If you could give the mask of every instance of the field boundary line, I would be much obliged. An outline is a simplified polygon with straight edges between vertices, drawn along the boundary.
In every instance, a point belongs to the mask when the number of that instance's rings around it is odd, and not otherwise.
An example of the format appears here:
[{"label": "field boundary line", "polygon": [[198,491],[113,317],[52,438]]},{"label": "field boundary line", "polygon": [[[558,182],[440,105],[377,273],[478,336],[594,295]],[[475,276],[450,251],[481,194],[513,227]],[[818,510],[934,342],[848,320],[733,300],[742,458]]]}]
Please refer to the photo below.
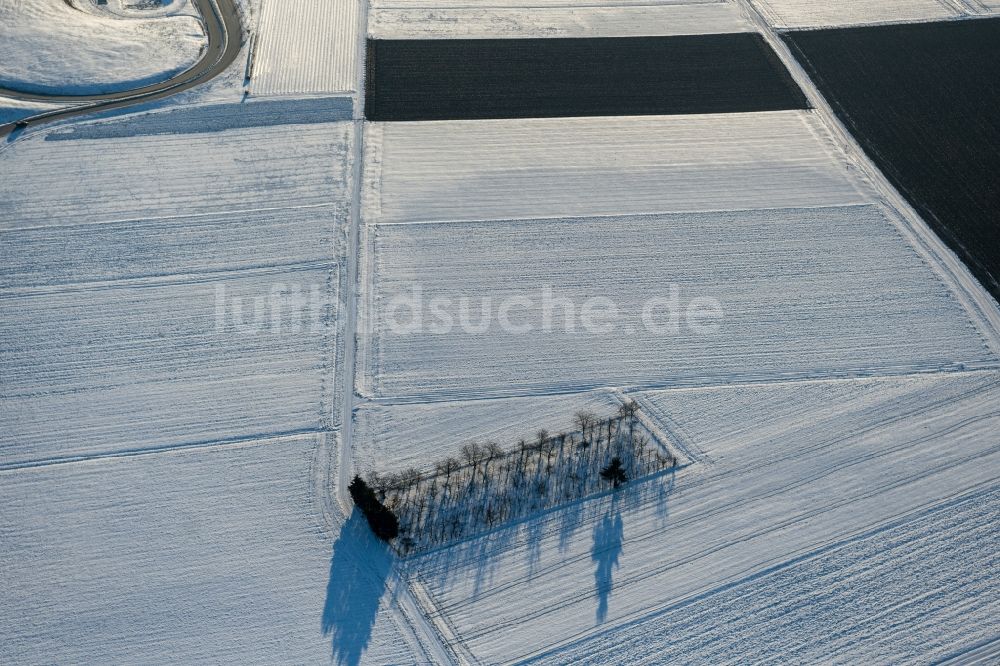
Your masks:
[{"label": "field boundary line", "polygon": [[158,215],[96,220],[66,224],[45,224],[29,226],[6,227],[0,228],[0,234],[13,233],[21,231],[34,231],[48,229],[85,228],[93,226],[130,223],[138,223],[180,219],[211,217],[227,217],[251,213],[284,212],[295,210],[330,208],[334,208],[339,204],[327,202],[322,203],[294,205],[213,211],[205,211],[174,215]]},{"label": "field boundary line", "polygon": [[[651,218],[663,216],[677,216],[711,214],[732,214],[778,211],[813,210],[863,208],[879,208],[879,201],[872,197],[867,197],[863,201],[826,204],[787,206],[767,206],[731,209],[717,208],[690,210],[663,210],[647,212],[606,214],[594,214],[559,216],[546,215],[538,216],[457,219],[453,220],[442,220],[384,221],[374,220],[367,222],[366,226],[375,228],[380,227],[434,225],[441,226],[467,224],[493,224],[527,222],[564,222],[573,220],[588,221],[613,220],[627,218]],[[803,111],[800,113],[812,113],[812,111]],[[845,154],[844,163],[848,162]]]},{"label": "field boundary line", "polygon": [[[672,2],[636,1],[627,0],[623,2],[591,3],[568,2],[561,4],[546,4],[515,3],[504,5],[500,4],[466,5],[451,5],[443,6],[433,3],[407,5],[372,3],[372,10],[377,11],[425,11],[474,10],[478,9],[489,10],[506,10],[515,11],[529,9],[561,11],[565,10],[612,9],[640,7],[665,8],[678,10],[695,6],[725,6],[729,4],[727,0],[715,0],[688,2]],[[529,40],[533,37],[524,37]]]},{"label": "field boundary line", "polygon": [[736,0],[745,10],[751,20],[786,67],[849,160],[860,169],[880,196],[884,205],[897,214],[891,217],[909,244],[926,260],[931,268],[964,308],[986,339],[987,348],[1000,360],[1000,310],[996,302],[969,271],[961,260],[937,236],[919,214],[868,157],[858,141],[835,113],[830,102],[824,97],[790,47],[780,36],[780,31],[771,25],[756,7],[753,0]]},{"label": "field boundary line", "polygon": [[447,617],[438,610],[433,598],[426,589],[418,574],[401,570],[397,572],[409,596],[409,602],[413,604],[415,612],[419,614],[426,632],[439,641],[438,647],[440,651],[438,657],[447,657],[447,662],[460,664],[466,666],[479,663],[465,645]]},{"label": "field boundary line", "polygon": [[686,460],[686,465],[679,465],[675,462],[674,469],[679,469],[697,462],[705,462],[707,457],[701,452],[695,453],[696,449],[690,441],[676,433],[676,423],[664,423],[665,419],[654,419],[647,408],[647,404],[628,395],[619,389],[614,389],[609,393],[623,405],[631,401],[639,406],[636,417],[640,425],[650,433],[658,446],[671,455],[679,452]]},{"label": "field boundary line", "polygon": [[322,428],[309,428],[271,433],[264,433],[213,440],[194,441],[131,449],[126,449],[35,459],[11,463],[0,463],[0,473],[28,469],[119,458],[126,458],[183,451],[219,449],[258,445],[267,445],[269,441],[294,439],[321,434],[325,432]]},{"label": "field boundary line", "polygon": [[502,388],[479,388],[445,389],[431,393],[378,396],[369,397],[364,402],[384,405],[433,404],[445,402],[465,402],[511,398],[542,397],[591,392],[620,390],[627,393],[668,390],[719,388],[731,386],[786,384],[804,382],[861,380],[866,379],[920,377],[1000,370],[1000,357],[996,360],[960,362],[948,365],[906,366],[891,366],[847,369],[834,372],[826,372],[811,370],[783,374],[779,372],[758,375],[707,377],[703,378],[695,377],[681,381],[652,381],[634,384],[594,384],[526,386],[507,391]]},{"label": "field boundary line", "polygon": [[634,395],[628,395],[621,392],[621,395],[636,402],[640,408],[638,415],[640,420],[647,428],[654,432],[660,432],[665,439],[671,442],[692,462],[713,464],[714,460],[688,437],[681,432],[680,426],[667,415],[651,408],[646,396],[641,393]]},{"label": "field boundary line", "polygon": [[363,250],[358,241],[362,222],[363,185],[365,152],[364,131],[364,111],[369,0],[360,3],[356,19],[357,25],[354,53],[356,58],[352,131],[351,197],[346,240],[346,257],[342,288],[339,295],[342,306],[339,311],[343,313],[342,333],[342,366],[336,369],[340,377],[339,396],[341,413],[337,414],[336,399],[331,420],[339,425],[336,485],[330,490],[345,517],[350,515],[352,504],[348,491],[353,464],[352,447],[353,412],[354,408],[357,346],[357,321],[358,301],[361,297],[358,285],[359,253]]},{"label": "field boundary line", "polygon": [[[330,467],[336,454],[336,484],[326,481],[329,501],[324,505],[339,509],[344,517],[350,515],[352,504],[348,490],[353,464],[353,414],[355,406],[358,345],[358,310],[361,299],[366,297],[360,283],[361,254],[367,247],[361,243],[365,198],[366,160],[364,106],[367,68],[366,63],[369,4],[367,0],[362,2],[358,11],[354,102],[353,137],[353,158],[351,172],[351,198],[346,241],[346,261],[341,277],[343,281],[338,300],[342,307],[337,311],[342,313],[342,357],[334,372],[340,374],[339,387],[340,412],[338,418],[335,397],[332,418],[333,423],[339,421],[339,434],[336,451],[330,451],[326,462]],[[405,579],[401,578],[397,567],[393,566],[392,581],[397,592],[395,603],[388,604],[388,609],[395,619],[411,629],[422,649],[428,649],[435,654],[429,656],[449,662],[453,662]],[[408,609],[413,617],[408,617]]]},{"label": "field boundary line", "polygon": [[183,273],[167,273],[78,282],[68,282],[26,286],[0,287],[0,301],[4,299],[79,292],[94,292],[126,289],[151,288],[174,285],[189,285],[236,280],[245,277],[265,276],[318,270],[328,270],[336,268],[339,264],[335,259],[320,259],[322,260],[241,267],[237,268],[223,268],[219,270]]}]

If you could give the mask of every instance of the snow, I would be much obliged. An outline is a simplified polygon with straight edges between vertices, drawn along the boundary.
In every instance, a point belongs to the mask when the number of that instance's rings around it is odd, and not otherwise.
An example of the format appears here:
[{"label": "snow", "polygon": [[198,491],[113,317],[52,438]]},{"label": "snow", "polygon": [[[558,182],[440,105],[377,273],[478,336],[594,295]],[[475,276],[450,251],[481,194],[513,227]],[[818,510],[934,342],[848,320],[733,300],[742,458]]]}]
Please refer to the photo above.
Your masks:
[{"label": "snow", "polygon": [[445,2],[434,2],[432,6],[416,6],[392,0],[374,3],[369,13],[368,33],[374,39],[407,39],[527,37],[622,37],[746,32],[752,29],[735,4],[727,2],[613,6],[615,3],[603,3],[599,6],[561,6],[557,3],[527,9],[510,6],[475,7],[463,6],[450,7]]},{"label": "snow", "polygon": [[[538,663],[603,664],[622,659],[631,664],[703,661],[715,663],[743,661],[749,653],[794,663],[908,663],[936,661],[977,642],[995,637],[988,619],[1000,600],[1000,591],[991,579],[999,564],[996,547],[1000,491],[995,487],[961,497],[896,524],[843,540],[803,561],[787,563],[763,574],[665,608],[648,618],[607,631],[598,640],[583,642],[539,659]],[[650,636],[669,636],[669,640],[649,641]]]},{"label": "snow", "polygon": [[349,123],[323,125],[267,127],[196,135],[183,134],[49,142],[35,138],[14,143],[3,153],[5,177],[0,183],[0,229],[69,225],[153,218],[179,218],[195,215],[231,213],[238,218],[246,211],[323,205],[331,202],[331,192],[340,194],[342,203],[349,185],[346,157],[351,139]]},{"label": "snow", "polygon": [[790,436],[790,428],[801,435],[812,433],[809,440],[819,442],[838,433],[835,426],[848,418],[877,420],[889,404],[893,415],[885,416],[889,420],[904,420],[928,408],[928,398],[936,399],[930,405],[938,407],[958,402],[970,394],[992,395],[998,376],[992,371],[889,378],[885,377],[831,381],[824,380],[768,383],[657,391],[633,395],[647,415],[669,432],[670,438],[698,459],[721,463],[732,457],[760,456],[762,460],[772,456],[774,443]]},{"label": "snow", "polygon": [[[486,663],[536,658],[562,663],[600,661],[604,646],[620,645],[639,630],[645,637],[622,648],[643,658],[695,661],[709,654],[738,660],[751,653],[761,659],[839,653],[848,662],[885,655],[944,654],[975,643],[995,629],[996,585],[980,568],[994,566],[996,473],[1000,450],[992,434],[1000,424],[1000,375],[992,372],[915,378],[819,382],[802,397],[795,386],[776,385],[784,395],[795,395],[800,409],[772,417],[766,408],[780,399],[759,387],[710,388],[683,408],[738,402],[718,429],[739,429],[727,456],[699,461],[683,469],[658,496],[653,487],[634,487],[621,494],[541,516],[523,529],[493,534],[412,561],[412,576],[429,596],[431,618],[454,633],[467,653]],[[639,395],[644,402],[670,405],[677,391]],[[600,528],[604,516],[621,525],[619,537]],[[941,624],[941,631],[922,636],[921,628]],[[766,450],[740,444],[766,440]],[[674,420],[693,413],[670,409]],[[693,445],[712,451],[692,433]],[[915,541],[913,546],[896,546],[899,539]]]},{"label": "snow", "polygon": [[[933,661],[975,648],[996,638],[1000,361],[986,341],[997,339],[943,263],[926,249],[816,112],[365,125],[364,179],[355,182],[355,125],[247,122],[216,131],[198,120],[224,106],[30,133],[0,150],[0,587],[0,662],[418,663],[530,661],[572,663]],[[343,498],[343,482],[355,471],[427,467],[470,441],[510,444],[543,428],[564,431],[580,408],[606,415],[629,397],[638,400],[643,427],[683,455],[677,472],[544,513],[415,558],[395,562]],[[501,0],[473,8],[464,0],[385,0],[372,6],[371,34],[383,37],[586,35],[747,30],[733,3]],[[258,26],[252,94],[279,98],[284,123],[300,117],[299,98],[354,90],[360,36],[357,3],[240,0]],[[546,286],[577,305],[604,295],[624,313],[609,333],[561,330],[527,335],[499,330],[496,309],[507,295],[538,299]],[[485,332],[394,332],[389,305],[417,284],[428,299],[492,297],[494,326]],[[947,16],[944,4],[849,2],[833,6],[768,0],[769,15],[805,25],[893,20],[910,13]],[[647,298],[666,295],[676,283],[681,303],[711,296],[723,307],[718,331],[653,333],[637,327]],[[181,100],[241,95],[241,61],[223,78]],[[255,333],[236,324],[233,307],[253,301],[262,315]],[[316,286],[323,308],[318,322],[291,312]],[[363,201],[359,248],[348,229],[357,188]],[[512,310],[515,323],[540,320],[538,302]],[[342,369],[356,331],[358,384]],[[57,0],[38,0],[23,16],[55,10]],[[64,16],[59,28],[88,34]]]},{"label": "snow", "polygon": [[[0,514],[1,663],[25,661],[147,663],[158,661],[400,663],[429,661],[397,605],[403,591],[388,554],[356,516],[345,519],[334,503],[337,440],[331,431],[340,330],[339,302],[352,183],[353,134],[348,123],[268,126],[184,135],[183,117],[172,134],[101,137],[100,125],[88,125],[95,139],[78,139],[53,130],[22,138],[3,149],[3,228],[0,232],[0,432]],[[237,324],[235,303],[244,305],[245,325]]]},{"label": "snow", "polygon": [[[0,605],[0,623],[4,627],[0,661],[14,663],[45,661],[56,663],[161,663],[165,661],[228,663],[322,663],[367,644],[367,663],[411,663],[422,660],[387,609],[388,601],[373,569],[380,550],[355,525],[326,525],[318,511],[312,471],[321,446],[318,436],[299,436],[38,468],[0,472],[0,534],[4,603]],[[337,590],[349,585],[354,592],[353,607],[344,607]],[[352,537],[349,549],[340,535]]]},{"label": "snow", "polygon": [[[235,214],[223,213],[71,225],[33,227],[3,232],[4,244],[0,249],[0,288],[48,287],[123,279],[160,277],[177,274],[193,274],[252,269],[259,271],[277,266],[293,265],[308,267],[330,259],[329,247],[337,242],[337,229],[346,219],[345,201],[283,210],[273,209],[252,210]],[[55,265],[46,264],[54,256],[61,260]]]},{"label": "snow", "polygon": [[253,53],[253,72],[250,91],[257,96],[284,95],[323,94],[352,91],[356,88],[359,23],[359,4],[351,0],[330,0],[324,3],[313,0],[264,0],[260,15],[257,39]]},{"label": "snow", "polygon": [[579,411],[590,411],[602,418],[615,414],[622,403],[607,391],[559,396],[542,396],[523,398],[430,403],[398,404],[366,403],[355,414],[353,450],[355,468],[360,470],[399,471],[412,467],[427,469],[428,465],[451,455],[458,456],[462,444],[496,442],[507,450],[523,439],[532,442],[541,428],[553,433],[575,431],[574,414]]},{"label": "snow", "polygon": [[55,105],[34,103],[11,99],[0,96],[0,124],[4,124],[16,121],[36,114],[55,109],[60,107]]},{"label": "snow", "polygon": [[430,221],[597,215],[853,204],[871,200],[848,169],[845,159],[812,112],[783,112],[686,116],[382,123],[368,124],[365,135],[365,219],[370,222]]},{"label": "snow", "polygon": [[[696,385],[763,378],[894,374],[997,363],[996,358],[955,297],[876,206],[840,207],[624,217],[377,225],[371,232],[368,312],[372,338],[366,350],[363,390],[376,397],[450,397],[560,392],[605,386],[663,386]],[[684,314],[696,299],[717,299],[723,313],[716,331],[703,331],[688,324]],[[500,307],[515,298],[528,299],[510,310],[511,329],[502,326]],[[431,310],[433,299],[447,299],[450,327]],[[588,303],[600,310],[589,330],[583,313]],[[567,330],[564,309],[556,300],[568,298],[574,311]],[[410,330],[416,299],[423,318],[416,330]],[[676,328],[670,328],[669,307],[681,314]],[[482,308],[488,312],[484,330],[478,330]],[[652,298],[663,300],[647,311]],[[462,314],[472,326],[460,325]]]},{"label": "snow", "polygon": [[959,12],[947,2],[939,0],[839,0],[835,2],[818,2],[814,0],[749,0],[770,19],[771,24],[777,27],[799,28],[804,27],[836,27],[891,22],[909,22],[921,20],[941,20],[958,16]]},{"label": "snow", "polygon": [[174,15],[151,18],[123,18],[109,13],[82,11],[62,0],[0,0],[0,86],[32,92],[78,94],[124,90],[166,79],[189,68],[198,60],[207,42],[199,20],[191,16]]},{"label": "snow", "polygon": [[[4,376],[0,468],[54,460],[320,429],[328,423],[332,397],[340,273],[349,200],[351,140],[347,124],[251,128],[208,134],[46,141],[40,135],[14,144],[4,152],[4,228],[0,233],[0,302],[6,315],[0,323],[0,372]],[[191,160],[192,151],[214,158]]]},{"label": "snow", "polygon": [[[330,322],[335,312],[336,266],[323,264],[151,279],[79,284],[3,293],[4,310],[19,314],[0,323],[0,367],[3,375],[4,443],[0,449],[0,465],[126,449],[156,448],[178,443],[246,437],[264,433],[317,429],[325,415],[324,373],[332,366],[333,331]],[[291,289],[297,284],[307,299],[311,285],[317,286],[317,303],[297,316]],[[247,306],[255,299],[268,299],[262,313],[243,311],[244,325],[240,327],[233,304],[238,297]],[[270,322],[273,315],[283,316],[281,329]],[[253,315],[257,330],[248,324]],[[226,290],[221,302],[218,289]]]}]

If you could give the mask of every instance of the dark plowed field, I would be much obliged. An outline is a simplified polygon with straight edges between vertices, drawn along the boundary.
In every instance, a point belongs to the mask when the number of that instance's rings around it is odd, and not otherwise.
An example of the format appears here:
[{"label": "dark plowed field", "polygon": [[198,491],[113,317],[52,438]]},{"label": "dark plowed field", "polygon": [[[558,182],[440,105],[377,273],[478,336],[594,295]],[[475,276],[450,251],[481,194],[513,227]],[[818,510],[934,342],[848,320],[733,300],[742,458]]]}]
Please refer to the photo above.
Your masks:
[{"label": "dark plowed field", "polygon": [[371,120],[434,120],[742,112],[808,108],[806,99],[770,47],[756,33],[666,37],[570,39],[454,40],[375,40],[368,43],[366,117]]},{"label": "dark plowed field", "polygon": [[784,37],[820,89],[877,165],[995,297],[1000,301],[1000,18],[968,21],[793,32]]}]

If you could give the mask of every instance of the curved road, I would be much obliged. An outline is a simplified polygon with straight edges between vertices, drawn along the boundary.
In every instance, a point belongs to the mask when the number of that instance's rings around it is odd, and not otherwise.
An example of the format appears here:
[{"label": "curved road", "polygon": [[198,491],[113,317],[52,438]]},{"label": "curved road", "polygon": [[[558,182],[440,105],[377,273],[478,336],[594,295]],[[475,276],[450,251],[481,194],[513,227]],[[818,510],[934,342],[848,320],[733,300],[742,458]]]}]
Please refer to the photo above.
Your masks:
[{"label": "curved road", "polygon": [[191,0],[203,18],[208,41],[208,45],[202,58],[191,68],[164,81],[125,91],[87,95],[51,95],[30,93],[0,87],[0,96],[19,100],[49,103],[73,103],[74,106],[42,113],[0,126],[0,139],[16,130],[56,120],[134,105],[163,98],[189,89],[211,79],[224,70],[234,61],[240,52],[242,29],[238,11],[233,0]]}]

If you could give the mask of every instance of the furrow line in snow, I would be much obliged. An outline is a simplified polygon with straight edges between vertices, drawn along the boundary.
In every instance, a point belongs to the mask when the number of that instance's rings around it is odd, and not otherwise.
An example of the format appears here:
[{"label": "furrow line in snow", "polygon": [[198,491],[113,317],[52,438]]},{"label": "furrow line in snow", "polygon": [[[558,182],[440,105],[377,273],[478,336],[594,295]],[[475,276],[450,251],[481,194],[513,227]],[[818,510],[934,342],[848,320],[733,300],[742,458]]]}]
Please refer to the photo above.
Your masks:
[{"label": "furrow line in snow", "polygon": [[468,391],[449,389],[424,393],[365,397],[365,402],[383,405],[428,404],[443,402],[487,400],[510,398],[554,396],[603,390],[610,391],[619,390],[629,393],[641,391],[677,390],[748,385],[767,385],[806,382],[835,381],[850,381],[855,379],[916,377],[940,374],[954,374],[1000,370],[1000,362],[975,362],[944,365],[929,364],[904,366],[890,365],[829,372],[818,370],[789,373],[769,373],[756,375],[707,376],[682,380],[660,381],[618,386],[595,383],[591,384],[555,385],[537,387],[527,386],[522,388]]},{"label": "furrow line in snow", "polygon": [[263,441],[292,439],[323,433],[322,429],[309,428],[305,429],[268,433],[260,433],[226,439],[206,441],[195,441],[132,449],[127,449],[24,461],[13,463],[0,463],[0,472],[76,463],[113,458],[121,458],[168,453],[183,450],[193,450],[220,447],[231,447],[245,445],[256,445]]},{"label": "furrow line in snow", "polygon": [[996,354],[1000,354],[1000,310],[993,299],[972,275],[957,256],[951,252],[903,196],[892,185],[880,170],[871,162],[858,142],[840,120],[774,27],[757,8],[754,0],[736,0],[746,14],[781,60],[803,92],[849,161],[863,173],[890,210],[894,212],[890,217],[915,249],[926,258],[929,264],[965,307],[987,339],[988,347]]},{"label": "furrow line in snow", "polygon": [[154,215],[137,217],[115,218],[102,219],[72,224],[57,223],[26,226],[19,226],[15,228],[0,229],[0,235],[26,231],[46,229],[61,229],[84,228],[101,225],[120,224],[132,222],[153,222],[167,220],[179,220],[194,219],[206,217],[221,217],[226,216],[235,217],[246,214],[273,212],[286,212],[296,210],[335,208],[338,204],[330,203],[317,203],[313,204],[294,204],[278,206],[264,206],[246,209],[199,211],[176,215]]},{"label": "furrow line in snow", "polygon": [[318,260],[311,261],[244,267],[203,272],[179,273],[170,273],[84,282],[62,283],[21,287],[0,287],[0,299],[79,292],[97,292],[116,289],[127,289],[149,287],[157,287],[176,284],[188,285],[214,283],[224,280],[248,277],[289,274],[303,271],[330,270],[339,264],[334,260]]},{"label": "furrow line in snow", "polygon": [[[881,486],[871,492],[842,499],[773,524],[766,529],[755,532],[735,541],[728,541],[685,557],[616,581],[615,586],[617,590],[663,573],[669,569],[693,562],[730,547],[797,524],[859,500],[870,498],[884,491],[903,486],[924,475],[920,473],[908,476],[889,485]],[[819,474],[768,493],[751,496],[745,499],[682,518],[671,523],[672,528],[688,525],[766,499],[778,496],[788,490],[793,490],[837,471],[847,465],[828,467],[825,474]],[[530,578],[506,583],[469,599],[441,606],[441,612],[448,613],[478,603],[484,599],[530,583],[533,578],[543,576],[569,564],[588,560],[601,549],[562,560],[558,564],[538,570]],[[563,601],[557,606],[550,605],[536,614],[545,615],[571,603],[595,596],[595,591],[583,595],[575,595]],[[1000,445],[984,452],[963,458],[950,465],[937,468],[939,472],[1000,451]],[[629,538],[630,545],[641,543],[662,534],[662,530],[655,528]],[[465,636],[467,641],[493,631],[488,630]],[[970,423],[964,423],[954,427],[953,431]],[[871,456],[861,462],[880,456]],[[999,416],[999,411],[991,416]],[[896,447],[897,451],[906,447]],[[981,420],[976,418],[969,421]]]},{"label": "furrow line in snow", "polygon": [[[907,476],[891,484],[881,486],[864,494],[843,499],[785,520],[736,540],[717,545],[681,559],[642,572],[625,579],[615,581],[615,590],[620,593],[626,587],[638,584],[678,566],[696,561],[715,553],[779,531],[863,499],[869,499],[913,482],[921,478],[927,478],[981,458],[1000,452],[1000,444],[987,451],[963,458],[949,465],[942,466],[929,474],[921,473]],[[571,596],[547,605],[544,609],[517,618],[516,624],[530,622],[559,611],[568,605],[597,596],[597,591]],[[500,631],[509,630],[512,622],[492,624],[489,629],[463,635],[463,640],[468,641]],[[828,546],[831,542],[810,548],[806,553],[811,554]],[[768,569],[774,567],[774,560],[753,568],[758,571],[762,568]],[[742,579],[755,573],[750,569],[736,578]],[[524,659],[527,655],[521,655],[510,660],[514,662]],[[993,485],[998,477],[995,477],[984,483]],[[676,605],[680,600],[670,600],[666,605]],[[868,524],[863,531],[871,531],[873,526]],[[648,614],[650,609],[643,609]],[[803,559],[801,554],[797,559]]]},{"label": "furrow line in snow", "polygon": [[937,663],[941,666],[972,666],[982,664],[994,664],[1000,662],[1000,636],[999,636],[972,647],[960,654],[952,656]]},{"label": "furrow line in snow", "polygon": [[[929,435],[905,442],[893,447],[872,452],[867,455],[851,458],[849,463],[839,462],[826,466],[811,474],[770,489],[766,492],[752,495],[677,519],[671,523],[672,529],[687,525],[752,504],[761,500],[771,498],[810,484],[816,481],[839,473],[846,469],[908,449],[938,437],[945,433],[934,432]],[[873,426],[866,430],[838,437],[798,450],[795,454],[773,459],[759,465],[727,470],[706,476],[685,488],[685,493],[706,484],[715,484],[728,478],[755,473],[768,467],[780,465],[790,459],[801,458],[815,451],[822,450],[851,437],[859,437],[865,434],[888,426],[895,422],[905,419],[913,413],[908,413]],[[488,594],[479,595],[475,600],[465,600],[442,606],[443,611],[449,612],[478,601],[487,596],[495,595],[517,586],[530,583],[529,579],[506,583],[491,589]],[[583,561],[591,557],[592,553],[588,552],[538,570],[535,575],[540,576],[573,562]],[[990,417],[1000,416],[1000,410],[986,415],[976,415],[950,427],[946,432],[954,432],[966,426]],[[642,543],[661,534],[662,530],[655,527],[630,537],[630,544]],[[920,411],[931,409],[925,405]]]},{"label": "furrow line in snow", "polygon": [[[875,524],[823,544],[791,554],[779,563],[760,569],[745,576],[735,576],[726,581],[712,585],[651,609],[645,609],[631,613],[610,625],[606,625],[585,631],[538,651],[522,655],[510,663],[521,663],[543,659],[567,649],[593,640],[595,636],[611,632],[626,627],[640,624],[672,610],[682,608],[720,593],[768,576],[874,536],[884,531],[898,527],[921,517],[934,514],[994,492],[998,487],[994,480],[981,483],[953,496],[934,501],[897,514]],[[996,646],[1000,648],[1000,638]]]}]

